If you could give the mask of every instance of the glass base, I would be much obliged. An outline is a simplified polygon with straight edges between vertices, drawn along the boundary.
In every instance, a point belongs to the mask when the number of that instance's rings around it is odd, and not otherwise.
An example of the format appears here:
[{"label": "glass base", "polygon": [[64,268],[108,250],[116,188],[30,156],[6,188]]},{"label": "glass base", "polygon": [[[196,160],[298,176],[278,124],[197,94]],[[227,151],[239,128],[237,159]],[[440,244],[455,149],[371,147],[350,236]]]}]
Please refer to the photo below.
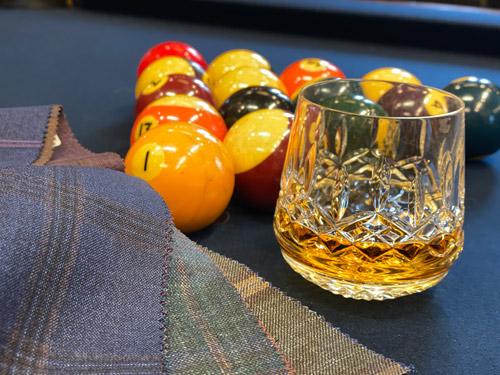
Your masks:
[{"label": "glass base", "polygon": [[391,299],[420,292],[425,290],[435,285],[447,275],[448,270],[428,278],[407,282],[403,282],[395,284],[362,283],[343,280],[320,272],[305,265],[293,259],[282,250],[282,255],[292,269],[301,275],[307,280],[335,294],[343,295],[343,297],[361,300],[382,300]]}]

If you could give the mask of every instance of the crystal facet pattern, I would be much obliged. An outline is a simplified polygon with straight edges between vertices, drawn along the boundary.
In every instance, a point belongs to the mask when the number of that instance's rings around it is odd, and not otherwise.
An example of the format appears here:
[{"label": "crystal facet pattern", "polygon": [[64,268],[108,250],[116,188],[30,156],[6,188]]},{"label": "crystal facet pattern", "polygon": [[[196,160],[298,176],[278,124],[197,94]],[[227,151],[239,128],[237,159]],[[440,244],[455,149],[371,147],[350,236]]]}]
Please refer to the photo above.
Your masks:
[{"label": "crystal facet pattern", "polygon": [[418,118],[399,118],[357,117],[353,114],[333,111],[299,100],[289,145],[274,222],[275,233],[285,258],[294,269],[308,279],[325,288],[348,297],[366,299],[381,299],[392,298],[424,290],[442,279],[461,251],[463,244],[462,226],[464,214],[464,133],[463,114],[457,111],[449,115]]}]

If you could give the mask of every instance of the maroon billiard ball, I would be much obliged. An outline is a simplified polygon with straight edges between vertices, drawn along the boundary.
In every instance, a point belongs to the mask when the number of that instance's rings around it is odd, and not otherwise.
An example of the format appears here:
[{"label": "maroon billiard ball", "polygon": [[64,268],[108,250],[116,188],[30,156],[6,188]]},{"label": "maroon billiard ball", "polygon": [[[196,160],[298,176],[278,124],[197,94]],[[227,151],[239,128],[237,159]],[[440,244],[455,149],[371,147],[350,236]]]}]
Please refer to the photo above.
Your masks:
[{"label": "maroon billiard ball", "polygon": [[165,96],[183,95],[194,96],[206,101],[208,104],[214,105],[212,94],[209,88],[202,80],[198,78],[180,74],[172,74],[150,83],[136,101],[135,110],[135,118],[139,115],[141,111],[147,107],[151,103]]},{"label": "maroon billiard ball", "polygon": [[236,178],[235,183],[235,193],[237,198],[251,207],[267,211],[273,211],[279,194],[281,175],[288,145],[289,135],[293,117],[291,112],[280,109],[262,109],[247,114],[234,123],[224,138],[224,144],[231,154],[234,166]]},{"label": "maroon billiard ball", "polygon": [[392,87],[378,100],[378,104],[384,108],[391,117],[418,117],[440,115],[447,112],[447,105],[445,97],[439,90],[428,88],[423,86],[401,83],[394,83]]}]

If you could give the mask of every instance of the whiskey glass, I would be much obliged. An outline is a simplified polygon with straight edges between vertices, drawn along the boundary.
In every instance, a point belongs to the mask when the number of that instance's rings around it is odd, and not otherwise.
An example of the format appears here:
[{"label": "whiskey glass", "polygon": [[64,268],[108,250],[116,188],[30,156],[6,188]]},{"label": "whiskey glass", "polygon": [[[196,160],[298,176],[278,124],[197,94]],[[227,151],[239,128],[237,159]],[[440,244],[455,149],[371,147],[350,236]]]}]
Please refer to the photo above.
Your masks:
[{"label": "whiskey glass", "polygon": [[336,294],[356,299],[381,300],[394,298],[422,291],[433,286],[443,279],[463,248],[464,186],[465,159],[464,154],[464,104],[459,98],[447,92],[426,86],[376,80],[323,80],[305,87],[299,95],[289,142],[274,219],[274,230],[284,258],[294,270],[310,281]]}]

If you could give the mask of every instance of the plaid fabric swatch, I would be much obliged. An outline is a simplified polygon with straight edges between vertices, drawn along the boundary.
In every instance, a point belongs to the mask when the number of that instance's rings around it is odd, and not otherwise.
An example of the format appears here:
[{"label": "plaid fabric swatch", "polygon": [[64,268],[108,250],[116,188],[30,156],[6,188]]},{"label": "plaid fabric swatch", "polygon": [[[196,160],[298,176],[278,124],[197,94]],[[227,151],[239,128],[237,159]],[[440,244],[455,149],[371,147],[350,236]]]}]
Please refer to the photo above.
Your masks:
[{"label": "plaid fabric swatch", "polygon": [[411,371],[408,367],[392,362],[354,342],[298,302],[285,296],[243,265],[197,245],[177,230],[163,201],[145,181],[117,172],[123,169],[121,158],[114,153],[94,154],[79,145],[71,132],[60,105],[0,110],[0,303],[0,374],[290,374],[403,374]]},{"label": "plaid fabric swatch", "polygon": [[285,357],[289,359],[291,367],[296,370],[296,374],[369,374],[402,375],[411,371],[410,367],[397,363],[377,354],[343,334],[338,329],[334,328],[320,316],[305,307],[298,301],[286,296],[244,265],[202,247],[203,253],[209,256],[212,260],[222,271],[230,282],[242,297],[249,308],[266,328],[270,336],[280,343],[280,348]]},{"label": "plaid fabric swatch", "polygon": [[209,257],[201,252],[198,246],[174,229],[170,264],[166,274],[167,288],[165,301],[167,322],[166,327],[167,364],[170,374],[289,374],[287,366],[255,317]]},{"label": "plaid fabric swatch", "polygon": [[162,276],[168,229],[172,224],[170,216],[160,197],[153,195],[147,183],[118,172],[95,168],[71,167],[43,167],[30,166],[11,169],[0,169],[0,255],[0,374],[159,374],[162,370],[162,338],[159,321],[162,313],[160,302]]}]

